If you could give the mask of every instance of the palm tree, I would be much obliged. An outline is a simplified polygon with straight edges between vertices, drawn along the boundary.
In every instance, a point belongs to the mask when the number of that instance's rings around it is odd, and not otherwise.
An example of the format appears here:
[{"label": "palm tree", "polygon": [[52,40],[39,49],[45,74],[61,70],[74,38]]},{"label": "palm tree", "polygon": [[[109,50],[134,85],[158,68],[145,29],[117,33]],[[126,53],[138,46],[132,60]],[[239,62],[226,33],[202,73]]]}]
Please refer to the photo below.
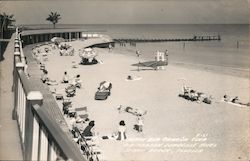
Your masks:
[{"label": "palm tree", "polygon": [[4,34],[8,29],[9,27],[13,26],[13,24],[15,21],[14,16],[13,14],[9,15],[5,13],[3,13],[1,14],[0,12],[0,26],[2,34],[2,36],[1,34],[2,38],[4,38]]},{"label": "palm tree", "polygon": [[[9,38],[12,32],[9,28],[9,27],[13,26],[13,22],[15,22],[14,16],[13,14],[9,15],[5,13],[0,13],[0,37],[1,39],[8,38]],[[6,42],[1,42],[0,40],[0,61],[2,61],[4,59],[3,54],[8,43]]]},{"label": "palm tree", "polygon": [[48,21],[52,22],[53,24],[53,28],[55,28],[55,24],[58,23],[59,19],[61,19],[60,14],[56,12],[51,12],[47,18],[45,19]]}]

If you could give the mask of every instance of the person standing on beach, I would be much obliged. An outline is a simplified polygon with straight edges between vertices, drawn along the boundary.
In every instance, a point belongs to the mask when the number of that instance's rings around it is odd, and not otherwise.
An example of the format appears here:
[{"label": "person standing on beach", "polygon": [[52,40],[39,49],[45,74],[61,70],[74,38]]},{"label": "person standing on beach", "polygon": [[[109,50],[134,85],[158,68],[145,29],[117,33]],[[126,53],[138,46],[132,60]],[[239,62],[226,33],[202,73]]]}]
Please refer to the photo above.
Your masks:
[{"label": "person standing on beach", "polygon": [[109,48],[109,52],[111,52],[112,46],[110,42],[108,48]]},{"label": "person standing on beach", "polygon": [[119,123],[118,131],[118,135],[117,140],[123,140],[127,139],[126,132],[126,125],[124,121],[125,120],[121,120]]},{"label": "person standing on beach", "polygon": [[137,118],[138,132],[142,132],[143,130],[143,126],[144,124],[142,115],[138,115]]},{"label": "person standing on beach", "polygon": [[63,83],[68,83],[69,82],[69,78],[66,71],[64,73],[63,79]]}]

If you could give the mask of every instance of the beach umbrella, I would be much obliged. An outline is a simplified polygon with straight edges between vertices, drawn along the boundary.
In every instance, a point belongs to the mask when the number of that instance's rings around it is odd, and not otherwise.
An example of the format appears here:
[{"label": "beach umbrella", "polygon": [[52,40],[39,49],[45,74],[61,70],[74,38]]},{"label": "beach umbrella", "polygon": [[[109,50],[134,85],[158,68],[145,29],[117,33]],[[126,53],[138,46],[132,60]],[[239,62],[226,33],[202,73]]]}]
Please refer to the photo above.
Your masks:
[{"label": "beach umbrella", "polygon": [[81,54],[80,52],[80,57],[90,59],[96,57],[97,55],[96,51],[95,51],[91,48],[86,48],[84,49],[83,50]]}]

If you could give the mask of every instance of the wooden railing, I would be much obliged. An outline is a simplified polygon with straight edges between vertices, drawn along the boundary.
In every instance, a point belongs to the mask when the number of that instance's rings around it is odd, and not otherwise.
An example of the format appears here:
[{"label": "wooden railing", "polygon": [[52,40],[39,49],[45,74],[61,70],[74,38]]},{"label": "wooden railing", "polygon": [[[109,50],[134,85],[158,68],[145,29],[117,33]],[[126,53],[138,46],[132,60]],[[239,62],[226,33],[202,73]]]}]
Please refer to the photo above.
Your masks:
[{"label": "wooden railing", "polygon": [[[20,136],[24,160],[46,160],[51,161],[60,159],[64,160],[68,160],[81,161],[87,160],[82,154],[80,150],[74,142],[72,136],[71,136],[66,123],[59,108],[55,102],[53,97],[42,83],[38,77],[38,73],[33,74],[27,69],[32,67],[32,62],[28,62],[32,58],[26,58],[22,48],[20,34],[16,31],[14,47],[14,60],[13,81],[14,101],[13,118],[17,120]],[[55,115],[52,117],[53,113]]]}]

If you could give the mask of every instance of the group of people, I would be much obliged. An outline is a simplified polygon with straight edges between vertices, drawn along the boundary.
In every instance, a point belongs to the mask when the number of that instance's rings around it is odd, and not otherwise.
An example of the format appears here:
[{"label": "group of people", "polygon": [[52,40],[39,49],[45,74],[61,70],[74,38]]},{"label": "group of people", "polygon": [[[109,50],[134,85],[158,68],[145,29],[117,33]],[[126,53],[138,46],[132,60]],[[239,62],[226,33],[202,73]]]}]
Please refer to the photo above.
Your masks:
[{"label": "group of people", "polygon": [[[116,132],[109,138],[108,136],[104,136],[101,138],[106,139],[110,139],[123,140],[127,139],[126,130],[127,130],[126,125],[124,120],[121,120],[119,123],[119,125]],[[90,121],[86,127],[85,127],[83,131],[81,131],[81,135],[85,137],[94,137],[98,135],[98,134],[95,129],[95,121],[93,120],[91,121]],[[70,124],[72,124],[72,133],[74,133],[78,131],[79,133],[79,129],[77,130],[76,131],[77,126],[76,125],[76,121],[74,121]]]},{"label": "group of people", "polygon": [[67,83],[65,84],[69,83],[69,87],[68,85],[65,89],[65,91],[68,97],[71,97],[75,95],[76,89],[77,88],[81,88],[82,86],[82,79],[81,81],[80,76],[79,74],[74,77],[71,79],[69,79],[69,77],[66,71],[65,70],[64,75],[62,81],[62,83]]},{"label": "group of people", "polygon": [[48,85],[58,85],[57,81],[55,80],[50,79],[48,76],[48,71],[45,69],[42,70],[42,74],[41,78],[42,82]]},{"label": "group of people", "polygon": [[[69,87],[68,85],[65,89],[65,91],[68,97],[73,96],[75,95],[76,89],[77,88],[81,88],[82,86],[82,79],[81,81],[80,76],[79,74],[74,77],[70,79],[66,71],[65,70],[61,83],[65,83],[68,84],[69,82]],[[51,80],[48,75],[48,71],[44,68],[42,71],[42,75],[41,78],[42,82],[48,85],[58,85],[57,81],[55,80]]]},{"label": "group of people", "polygon": [[147,111],[138,109],[137,108],[133,108],[128,106],[129,107],[123,107],[121,104],[118,108],[119,113],[123,112],[124,111],[128,113],[132,114],[136,116],[136,124],[134,126],[134,130],[138,131],[139,132],[143,132],[144,121],[144,117],[143,116],[147,114]]},{"label": "group of people", "polygon": [[67,73],[67,71],[65,71],[62,79],[62,83],[67,83],[65,84],[70,83],[72,85],[74,85],[76,87],[81,88],[82,84],[82,80],[80,78],[80,74],[78,74],[74,77],[70,79]]},{"label": "group of people", "polygon": [[183,94],[179,94],[179,96],[191,101],[195,101],[199,103],[203,102],[209,104],[213,103],[212,102],[212,96],[209,96],[209,97],[204,94],[205,93],[199,92],[198,92],[190,88],[185,86],[184,84],[183,87]]}]

